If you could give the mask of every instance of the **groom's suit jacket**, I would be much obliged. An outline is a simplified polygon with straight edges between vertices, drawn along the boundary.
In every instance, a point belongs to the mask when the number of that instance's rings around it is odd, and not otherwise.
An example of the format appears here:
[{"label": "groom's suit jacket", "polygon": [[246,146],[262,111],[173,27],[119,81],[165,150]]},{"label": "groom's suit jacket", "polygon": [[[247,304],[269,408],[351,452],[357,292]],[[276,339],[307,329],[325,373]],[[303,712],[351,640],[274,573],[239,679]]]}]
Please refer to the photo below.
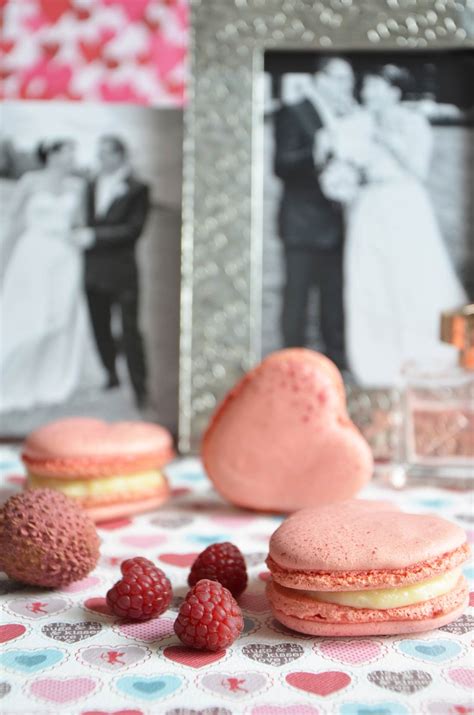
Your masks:
[{"label": "groom's suit jacket", "polygon": [[275,174],[283,181],[283,191],[279,213],[279,233],[286,247],[316,250],[334,250],[340,247],[343,239],[343,218],[341,206],[327,199],[322,193],[319,181],[319,170],[315,166],[313,158],[313,150],[316,132],[323,127],[323,121],[313,103],[307,99],[295,105],[283,106],[275,115],[275,139],[276,145],[274,166]]},{"label": "groom's suit jacket", "polygon": [[116,293],[130,288],[135,289],[137,285],[137,270],[135,254],[135,246],[143,230],[150,205],[148,186],[129,175],[124,181],[123,191],[114,198],[104,214],[98,214],[96,210],[96,181],[90,182],[87,194],[87,225],[95,231],[95,243],[86,251],[85,262],[85,280],[87,288],[99,288]]}]

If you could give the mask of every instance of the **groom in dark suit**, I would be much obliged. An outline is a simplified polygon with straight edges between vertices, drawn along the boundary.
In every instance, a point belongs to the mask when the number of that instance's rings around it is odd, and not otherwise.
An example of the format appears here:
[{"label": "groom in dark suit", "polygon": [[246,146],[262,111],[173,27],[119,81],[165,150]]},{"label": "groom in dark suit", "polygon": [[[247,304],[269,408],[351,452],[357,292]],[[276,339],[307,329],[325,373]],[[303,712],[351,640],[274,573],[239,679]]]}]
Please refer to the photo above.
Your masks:
[{"label": "groom in dark suit", "polygon": [[92,235],[90,244],[85,255],[85,280],[87,297],[93,330],[98,350],[108,376],[107,389],[118,387],[119,381],[116,369],[117,348],[112,329],[112,308],[117,305],[121,315],[122,342],[137,406],[141,408],[145,406],[147,397],[147,374],[143,341],[139,328],[139,284],[135,250],[143,230],[149,209],[149,187],[133,176],[129,165],[127,148],[122,140],[114,136],[103,136],[99,142],[98,155],[100,170],[94,181],[88,186],[87,209],[87,224]]},{"label": "groom in dark suit", "polygon": [[353,90],[354,78],[351,66],[342,58],[332,57],[325,60],[315,75],[312,87],[303,101],[294,105],[283,106],[277,113],[275,119],[275,174],[283,181],[283,190],[279,213],[279,233],[283,241],[285,253],[286,277],[283,300],[282,330],[285,347],[305,346],[308,299],[312,285],[317,285],[320,292],[321,333],[325,344],[325,353],[343,370],[346,366],[344,339],[343,284],[343,219],[342,206],[326,198],[321,189],[319,177],[326,155],[322,146],[323,132],[332,116],[337,116],[346,104],[353,103]]}]

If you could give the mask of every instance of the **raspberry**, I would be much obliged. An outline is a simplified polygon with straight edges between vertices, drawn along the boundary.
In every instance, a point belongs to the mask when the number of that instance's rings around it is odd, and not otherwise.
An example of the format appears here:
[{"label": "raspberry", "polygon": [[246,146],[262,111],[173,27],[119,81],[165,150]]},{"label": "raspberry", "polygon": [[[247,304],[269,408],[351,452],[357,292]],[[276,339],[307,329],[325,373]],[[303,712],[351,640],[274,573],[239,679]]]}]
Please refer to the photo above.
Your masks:
[{"label": "raspberry", "polygon": [[188,584],[193,587],[200,579],[209,579],[213,581],[217,581],[230,591],[235,598],[239,597],[245,589],[247,585],[247,574],[246,567],[243,555],[237,547],[229,542],[224,542],[211,545],[204,550],[197,558],[193,564],[188,579]]},{"label": "raspberry", "polygon": [[113,613],[122,618],[137,621],[145,621],[160,615],[169,607],[173,595],[171,584],[164,572],[147,559],[140,557],[124,561],[121,565],[122,577],[107,593],[106,600]]},{"label": "raspberry", "polygon": [[243,619],[241,610],[230,591],[217,582],[206,579],[202,579],[190,590],[180,608],[174,627],[175,632],[178,637],[185,645],[201,650],[218,651],[226,648],[239,636],[243,628]]}]

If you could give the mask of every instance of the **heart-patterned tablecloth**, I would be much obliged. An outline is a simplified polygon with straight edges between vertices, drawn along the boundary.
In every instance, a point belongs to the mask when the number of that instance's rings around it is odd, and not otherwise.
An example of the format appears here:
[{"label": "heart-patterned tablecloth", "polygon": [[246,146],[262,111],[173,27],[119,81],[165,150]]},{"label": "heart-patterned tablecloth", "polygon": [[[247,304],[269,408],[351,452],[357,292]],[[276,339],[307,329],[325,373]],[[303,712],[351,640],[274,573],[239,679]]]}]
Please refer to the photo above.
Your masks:
[{"label": "heart-patterned tablecloth", "polygon": [[[70,715],[152,715],[229,715],[236,713],[255,715],[459,715],[474,713],[472,694],[473,680],[474,608],[443,629],[416,636],[348,639],[314,638],[293,633],[272,618],[264,593],[267,572],[264,564],[269,537],[281,521],[279,517],[242,512],[222,502],[210,486],[197,460],[187,459],[176,462],[167,469],[174,495],[167,505],[154,513],[107,523],[98,528],[102,541],[100,566],[84,580],[61,591],[49,592],[20,586],[5,579],[0,580],[1,599],[0,620],[0,713],[66,713]],[[237,543],[246,556],[249,572],[249,587],[240,600],[245,617],[244,635],[224,653],[200,653],[184,648],[173,634],[173,622],[186,589],[187,574],[195,556],[210,543],[227,540]],[[175,596],[170,609],[160,619],[138,624],[122,623],[110,615],[103,596],[118,577],[120,560],[140,554],[157,562],[172,579]],[[372,483],[362,494],[368,498],[390,499],[408,511],[437,512],[463,525],[472,541],[474,519],[468,495],[434,488],[415,488],[396,492]],[[4,447],[0,453],[0,497],[2,501],[22,487],[23,471],[15,450]],[[472,588],[474,569],[471,563],[464,569]]]}]

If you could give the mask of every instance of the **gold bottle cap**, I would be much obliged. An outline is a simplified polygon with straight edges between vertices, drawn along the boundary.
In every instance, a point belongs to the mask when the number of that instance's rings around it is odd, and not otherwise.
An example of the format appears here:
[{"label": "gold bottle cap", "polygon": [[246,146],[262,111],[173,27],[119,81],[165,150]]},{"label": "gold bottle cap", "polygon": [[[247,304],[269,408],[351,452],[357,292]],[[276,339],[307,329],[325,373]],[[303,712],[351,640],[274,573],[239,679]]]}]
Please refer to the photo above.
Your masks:
[{"label": "gold bottle cap", "polygon": [[465,368],[470,370],[474,370],[474,304],[470,304],[456,310],[443,312],[441,316],[441,340],[457,347],[460,352],[460,365]]}]

